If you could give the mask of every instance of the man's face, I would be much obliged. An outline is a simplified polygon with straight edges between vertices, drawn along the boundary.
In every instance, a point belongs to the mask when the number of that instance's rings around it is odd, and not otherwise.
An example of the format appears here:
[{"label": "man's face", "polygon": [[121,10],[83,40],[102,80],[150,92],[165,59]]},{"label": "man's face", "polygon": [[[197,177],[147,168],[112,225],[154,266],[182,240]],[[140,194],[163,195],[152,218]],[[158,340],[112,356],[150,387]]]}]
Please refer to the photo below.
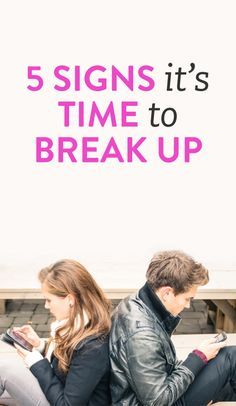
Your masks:
[{"label": "man's face", "polygon": [[159,297],[168,311],[173,315],[176,316],[184,310],[184,308],[190,308],[190,303],[192,298],[193,299],[196,294],[196,293],[198,286],[192,286],[187,292],[174,295],[174,293],[173,288],[169,287],[165,287],[161,289],[163,290],[157,293]]}]

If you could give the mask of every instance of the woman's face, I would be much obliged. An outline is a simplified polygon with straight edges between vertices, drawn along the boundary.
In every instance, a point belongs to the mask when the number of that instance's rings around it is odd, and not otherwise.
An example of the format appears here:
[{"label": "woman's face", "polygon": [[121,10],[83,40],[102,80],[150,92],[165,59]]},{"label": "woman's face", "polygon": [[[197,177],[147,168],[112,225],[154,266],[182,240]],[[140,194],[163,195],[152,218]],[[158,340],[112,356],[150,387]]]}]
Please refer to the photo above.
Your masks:
[{"label": "woman's face", "polygon": [[70,313],[71,304],[71,300],[70,295],[69,295],[65,297],[60,297],[49,292],[46,285],[42,283],[42,292],[44,296],[45,300],[45,308],[50,310],[50,312],[56,319],[57,320],[63,320],[68,318]]}]

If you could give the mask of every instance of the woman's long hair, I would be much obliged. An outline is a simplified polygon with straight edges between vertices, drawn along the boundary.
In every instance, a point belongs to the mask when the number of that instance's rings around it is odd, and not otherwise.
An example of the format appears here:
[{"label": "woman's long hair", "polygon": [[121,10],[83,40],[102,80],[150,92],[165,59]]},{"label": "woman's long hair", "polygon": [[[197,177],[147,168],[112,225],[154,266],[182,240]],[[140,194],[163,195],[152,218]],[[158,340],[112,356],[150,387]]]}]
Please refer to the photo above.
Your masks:
[{"label": "woman's long hair", "polygon": [[[65,297],[70,293],[75,299],[75,304],[71,308],[69,318],[64,326],[56,330],[55,341],[55,348],[54,353],[58,360],[58,366],[64,373],[68,372],[69,367],[74,349],[81,341],[91,336],[106,336],[109,332],[111,324],[110,315],[110,301],[106,299],[104,293],[87,270],[77,261],[65,259],[43,269],[39,273],[39,281],[44,284],[49,292],[60,297]],[[85,318],[85,313],[88,318],[87,324]],[[78,327],[78,318],[80,322]]]}]

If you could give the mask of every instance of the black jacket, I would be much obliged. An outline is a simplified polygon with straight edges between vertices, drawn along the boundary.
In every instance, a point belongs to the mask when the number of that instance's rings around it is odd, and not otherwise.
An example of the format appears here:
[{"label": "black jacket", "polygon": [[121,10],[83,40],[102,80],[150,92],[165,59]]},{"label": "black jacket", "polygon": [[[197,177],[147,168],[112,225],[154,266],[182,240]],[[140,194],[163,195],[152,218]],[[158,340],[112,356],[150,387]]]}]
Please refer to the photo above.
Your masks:
[{"label": "black jacket", "polygon": [[113,313],[113,323],[110,335],[111,383],[112,405],[136,406],[140,405],[155,406],[185,405],[183,395],[196,376],[205,365],[201,358],[191,352],[184,362],[177,361],[175,350],[170,337],[181,319],[179,316],[175,317],[168,312],[150,286],[146,283],[138,293],[127,298],[120,303]]},{"label": "black jacket", "polygon": [[74,352],[68,373],[66,375],[58,370],[58,359],[53,355],[51,365],[47,359],[41,360],[34,364],[30,369],[37,379],[50,405],[57,406],[106,406],[110,405],[110,399],[109,380],[110,370],[108,348],[108,337],[103,338],[91,337],[79,344]]}]

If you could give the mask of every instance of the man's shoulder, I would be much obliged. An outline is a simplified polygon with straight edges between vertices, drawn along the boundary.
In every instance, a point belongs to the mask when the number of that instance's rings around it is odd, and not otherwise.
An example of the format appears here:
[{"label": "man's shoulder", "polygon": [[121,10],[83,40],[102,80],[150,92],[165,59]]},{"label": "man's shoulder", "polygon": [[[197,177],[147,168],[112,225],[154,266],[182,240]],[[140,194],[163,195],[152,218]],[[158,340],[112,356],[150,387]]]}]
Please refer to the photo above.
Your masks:
[{"label": "man's shoulder", "polygon": [[113,318],[126,317],[134,317],[136,316],[147,315],[148,317],[149,313],[147,307],[139,296],[139,292],[137,292],[133,294],[120,301],[120,302],[115,309],[112,316]]},{"label": "man's shoulder", "polygon": [[112,317],[112,329],[111,333],[115,334],[116,336],[121,335],[131,335],[137,333],[142,327],[146,329],[155,329],[155,317],[142,300],[141,299],[138,293],[134,294],[127,297],[120,302],[114,311]]}]

